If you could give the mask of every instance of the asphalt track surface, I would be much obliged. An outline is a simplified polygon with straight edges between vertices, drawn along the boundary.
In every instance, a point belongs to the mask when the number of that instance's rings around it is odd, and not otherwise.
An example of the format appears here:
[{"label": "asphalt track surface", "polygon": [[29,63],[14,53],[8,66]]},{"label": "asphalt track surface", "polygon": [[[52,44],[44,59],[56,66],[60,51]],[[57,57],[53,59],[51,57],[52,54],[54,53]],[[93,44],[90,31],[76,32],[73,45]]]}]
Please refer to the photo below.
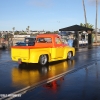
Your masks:
[{"label": "asphalt track surface", "polygon": [[[36,64],[27,64],[21,65],[19,66],[17,62],[15,62],[11,61],[10,55],[10,51],[0,51],[0,100],[9,100],[13,99],[18,100],[100,100],[100,85],[99,87],[100,79],[100,61],[100,47],[96,47],[92,49],[83,49],[77,52],[76,51],[76,55],[72,60],[68,61],[63,61],[52,63],[47,66],[42,66],[44,67],[39,66]],[[12,95],[12,96],[10,95],[11,93]],[[17,93],[17,97],[16,95]]]}]

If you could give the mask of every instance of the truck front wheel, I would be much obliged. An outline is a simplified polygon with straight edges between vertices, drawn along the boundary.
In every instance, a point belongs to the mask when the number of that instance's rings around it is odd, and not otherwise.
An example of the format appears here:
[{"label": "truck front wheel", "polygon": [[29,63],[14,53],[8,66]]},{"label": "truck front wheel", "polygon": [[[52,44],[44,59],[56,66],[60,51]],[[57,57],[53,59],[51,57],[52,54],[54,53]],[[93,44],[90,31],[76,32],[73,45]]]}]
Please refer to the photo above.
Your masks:
[{"label": "truck front wheel", "polygon": [[69,61],[72,57],[72,52],[68,52],[67,58]]},{"label": "truck front wheel", "polygon": [[41,55],[39,59],[39,64],[42,65],[46,65],[48,61],[48,59],[47,55],[43,54],[45,55]]}]

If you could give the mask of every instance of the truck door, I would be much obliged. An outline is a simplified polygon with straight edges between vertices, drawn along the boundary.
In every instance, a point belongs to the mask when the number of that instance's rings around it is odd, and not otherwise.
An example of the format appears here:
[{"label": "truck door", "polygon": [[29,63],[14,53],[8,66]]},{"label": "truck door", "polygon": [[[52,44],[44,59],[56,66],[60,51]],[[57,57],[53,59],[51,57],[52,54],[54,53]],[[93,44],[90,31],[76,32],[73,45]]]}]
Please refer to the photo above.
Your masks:
[{"label": "truck door", "polygon": [[59,37],[56,37],[55,40],[55,46],[56,50],[55,48],[56,57],[59,58],[63,58],[64,51],[63,44]]}]

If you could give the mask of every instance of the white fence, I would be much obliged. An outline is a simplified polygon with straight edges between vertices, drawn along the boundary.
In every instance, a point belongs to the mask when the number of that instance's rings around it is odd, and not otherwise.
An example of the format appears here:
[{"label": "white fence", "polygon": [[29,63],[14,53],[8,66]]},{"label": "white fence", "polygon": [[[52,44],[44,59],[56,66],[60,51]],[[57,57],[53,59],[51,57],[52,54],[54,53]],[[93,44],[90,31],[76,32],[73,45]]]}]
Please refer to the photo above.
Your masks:
[{"label": "white fence", "polygon": [[30,37],[30,35],[14,35],[14,38],[19,38]]}]

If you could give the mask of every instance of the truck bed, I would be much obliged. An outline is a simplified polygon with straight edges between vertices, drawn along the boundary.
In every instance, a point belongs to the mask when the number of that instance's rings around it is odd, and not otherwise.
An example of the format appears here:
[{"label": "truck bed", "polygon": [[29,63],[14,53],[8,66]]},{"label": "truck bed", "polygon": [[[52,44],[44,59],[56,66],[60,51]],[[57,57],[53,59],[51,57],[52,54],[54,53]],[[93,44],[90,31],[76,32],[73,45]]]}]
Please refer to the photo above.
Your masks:
[{"label": "truck bed", "polygon": [[44,50],[45,49],[46,51],[46,47],[49,51],[50,50],[50,46],[46,45],[42,48],[39,46],[15,46],[11,47],[11,57],[13,61],[17,61],[21,60],[23,62],[30,62],[30,58],[33,57],[30,55],[34,52],[35,54],[35,52],[39,52],[40,50]]}]

